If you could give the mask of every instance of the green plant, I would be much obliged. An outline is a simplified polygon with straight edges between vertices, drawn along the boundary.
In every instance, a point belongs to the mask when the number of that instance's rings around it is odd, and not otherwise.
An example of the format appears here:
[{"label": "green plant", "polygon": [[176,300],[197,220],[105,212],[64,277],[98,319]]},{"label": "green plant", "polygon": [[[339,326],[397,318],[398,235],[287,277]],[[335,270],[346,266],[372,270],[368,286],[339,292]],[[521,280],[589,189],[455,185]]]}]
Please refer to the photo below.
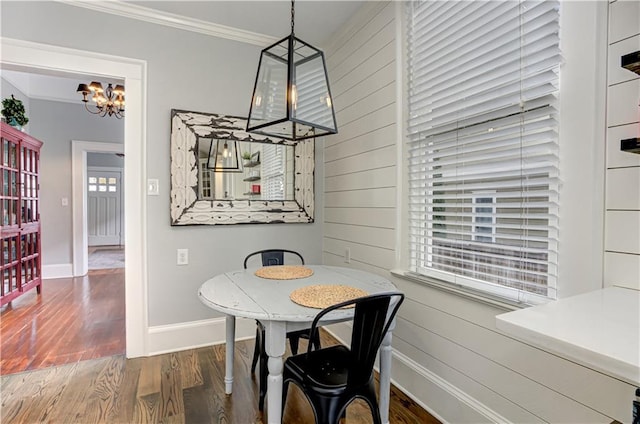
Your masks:
[{"label": "green plant", "polygon": [[8,123],[11,123],[12,119],[19,125],[23,126],[27,124],[29,120],[25,115],[25,109],[23,104],[21,100],[15,98],[12,93],[11,98],[7,98],[3,99],[2,104],[3,108],[1,114],[6,118]]},{"label": "green plant", "polygon": [[247,151],[246,151],[242,153],[242,158],[245,160],[251,160],[251,153]]}]

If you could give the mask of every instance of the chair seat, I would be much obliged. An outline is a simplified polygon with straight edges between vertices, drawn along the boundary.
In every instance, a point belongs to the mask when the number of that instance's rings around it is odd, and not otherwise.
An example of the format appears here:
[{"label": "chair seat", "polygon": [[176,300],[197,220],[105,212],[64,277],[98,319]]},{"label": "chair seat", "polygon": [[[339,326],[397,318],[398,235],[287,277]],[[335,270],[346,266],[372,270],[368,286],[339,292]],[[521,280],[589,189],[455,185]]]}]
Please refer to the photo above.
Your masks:
[{"label": "chair seat", "polygon": [[349,375],[349,370],[353,368],[350,350],[344,346],[338,345],[315,351],[305,354],[297,355],[289,358],[285,363],[286,371],[296,375],[298,381],[303,381],[320,394],[328,394],[337,395],[346,389]]}]

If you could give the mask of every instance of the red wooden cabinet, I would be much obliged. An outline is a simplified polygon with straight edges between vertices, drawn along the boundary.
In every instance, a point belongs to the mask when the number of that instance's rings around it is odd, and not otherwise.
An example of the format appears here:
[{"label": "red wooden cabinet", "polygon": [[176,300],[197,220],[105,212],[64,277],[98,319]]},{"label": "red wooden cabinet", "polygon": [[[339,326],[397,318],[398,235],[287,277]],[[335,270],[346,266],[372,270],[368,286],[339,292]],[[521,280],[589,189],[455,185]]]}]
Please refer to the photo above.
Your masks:
[{"label": "red wooden cabinet", "polygon": [[41,286],[41,258],[39,184],[39,159],[42,142],[2,122],[1,126],[0,161],[0,206],[2,210],[2,220],[0,224],[0,235],[1,239],[0,272],[2,276],[2,284],[0,288],[0,304],[3,305],[35,286],[39,294]]}]

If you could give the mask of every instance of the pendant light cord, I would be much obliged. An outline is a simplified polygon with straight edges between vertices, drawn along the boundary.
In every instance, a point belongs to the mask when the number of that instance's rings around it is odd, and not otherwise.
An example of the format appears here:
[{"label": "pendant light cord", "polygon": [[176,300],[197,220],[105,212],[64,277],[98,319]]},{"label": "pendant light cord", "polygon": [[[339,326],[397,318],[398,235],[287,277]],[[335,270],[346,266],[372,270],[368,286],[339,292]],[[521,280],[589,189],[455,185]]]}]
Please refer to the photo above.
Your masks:
[{"label": "pendant light cord", "polygon": [[294,18],[295,14],[294,3],[295,0],[292,0],[291,3],[291,34],[294,35]]}]

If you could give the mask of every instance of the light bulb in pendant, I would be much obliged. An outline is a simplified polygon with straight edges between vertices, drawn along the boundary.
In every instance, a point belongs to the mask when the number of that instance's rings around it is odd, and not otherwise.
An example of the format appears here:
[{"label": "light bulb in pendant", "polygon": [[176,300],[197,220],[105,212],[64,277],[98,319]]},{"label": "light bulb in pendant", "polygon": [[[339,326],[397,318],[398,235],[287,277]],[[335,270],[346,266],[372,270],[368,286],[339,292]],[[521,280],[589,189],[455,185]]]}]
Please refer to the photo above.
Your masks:
[{"label": "light bulb in pendant", "polygon": [[297,92],[296,85],[294,84],[291,85],[290,94],[290,99],[294,110],[297,109]]}]

